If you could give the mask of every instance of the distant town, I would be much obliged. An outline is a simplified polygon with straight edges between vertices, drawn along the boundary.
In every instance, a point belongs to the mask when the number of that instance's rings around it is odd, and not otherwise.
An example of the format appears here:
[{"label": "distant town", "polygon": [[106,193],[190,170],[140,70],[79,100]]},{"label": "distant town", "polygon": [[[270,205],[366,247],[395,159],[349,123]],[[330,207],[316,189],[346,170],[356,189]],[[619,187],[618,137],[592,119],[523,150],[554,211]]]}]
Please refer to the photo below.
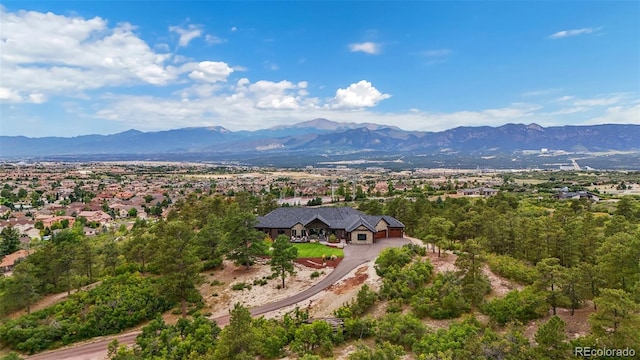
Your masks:
[{"label": "distant town", "polygon": [[[367,199],[385,199],[395,195],[416,192],[425,193],[433,199],[440,197],[475,197],[492,196],[505,187],[511,191],[535,191],[526,180],[510,180],[516,173],[521,178],[554,178],[559,171],[525,170],[503,170],[417,169],[409,171],[393,171],[381,167],[351,168],[347,165],[322,168],[307,167],[295,170],[193,163],[145,162],[51,163],[4,163],[0,169],[0,230],[9,226],[19,231],[22,247],[27,250],[31,241],[50,239],[52,235],[79,222],[83,225],[85,235],[90,236],[124,227],[130,229],[136,220],[156,219],[165,217],[173,204],[193,192],[229,196],[243,191],[261,197],[271,197],[280,206],[313,206]],[[597,183],[590,184],[590,190],[612,194],[640,194],[640,185],[632,183],[620,185],[614,181],[610,186]],[[599,200],[598,196],[588,191],[570,192],[568,186],[554,189],[554,194],[558,199],[587,197],[593,200]],[[562,170],[581,171],[577,163],[572,167],[563,167]],[[592,169],[581,170],[586,174]]]}]

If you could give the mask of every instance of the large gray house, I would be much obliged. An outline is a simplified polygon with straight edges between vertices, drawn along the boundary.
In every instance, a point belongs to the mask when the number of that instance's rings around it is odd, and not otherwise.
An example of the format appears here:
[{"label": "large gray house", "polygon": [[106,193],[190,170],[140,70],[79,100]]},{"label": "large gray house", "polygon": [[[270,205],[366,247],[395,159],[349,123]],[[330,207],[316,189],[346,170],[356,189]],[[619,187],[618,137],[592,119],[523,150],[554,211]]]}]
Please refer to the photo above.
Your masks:
[{"label": "large gray house", "polygon": [[348,207],[326,207],[310,208],[285,207],[276,209],[264,216],[258,218],[258,222],[255,228],[267,234],[274,239],[279,235],[283,234],[295,239],[326,239],[333,233],[337,239],[342,239],[355,244],[372,244],[376,239],[383,238],[403,237],[404,229],[404,224],[391,216],[369,215]]}]

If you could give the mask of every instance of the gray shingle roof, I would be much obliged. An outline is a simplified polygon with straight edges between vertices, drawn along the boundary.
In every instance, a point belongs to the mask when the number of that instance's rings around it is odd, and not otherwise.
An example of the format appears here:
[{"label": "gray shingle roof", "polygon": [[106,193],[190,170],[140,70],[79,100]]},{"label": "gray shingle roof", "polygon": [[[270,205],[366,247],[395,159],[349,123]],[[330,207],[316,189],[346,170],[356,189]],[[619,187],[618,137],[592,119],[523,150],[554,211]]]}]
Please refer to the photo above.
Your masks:
[{"label": "gray shingle roof", "polygon": [[402,223],[396,219],[390,216],[372,216],[348,207],[322,207],[314,208],[282,207],[274,210],[268,214],[257,219],[258,221],[256,228],[292,228],[297,222],[305,225],[317,219],[328,225],[330,228],[351,231],[361,225],[363,225],[372,231],[375,231],[375,226],[382,218],[392,227],[405,227]]}]

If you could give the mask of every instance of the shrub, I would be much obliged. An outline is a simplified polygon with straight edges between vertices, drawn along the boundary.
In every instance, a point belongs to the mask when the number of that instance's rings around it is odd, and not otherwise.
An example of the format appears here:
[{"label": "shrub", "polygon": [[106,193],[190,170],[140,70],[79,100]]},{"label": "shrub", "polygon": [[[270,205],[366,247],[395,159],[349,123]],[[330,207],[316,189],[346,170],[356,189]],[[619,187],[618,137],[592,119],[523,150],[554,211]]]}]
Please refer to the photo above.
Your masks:
[{"label": "shrub", "polygon": [[117,333],[125,329],[136,325],[143,321],[153,319],[157,314],[172,308],[174,304],[158,294],[158,279],[142,277],[138,274],[126,274],[108,279],[90,291],[72,294],[68,299],[51,307],[6,322],[0,326],[0,338],[3,344],[17,350],[32,353],[93,337]]},{"label": "shrub", "polygon": [[381,343],[387,341],[393,344],[400,345],[408,349],[409,349],[420,339],[427,333],[427,328],[422,324],[420,320],[411,315],[394,314],[396,313],[383,316],[378,322],[376,332],[376,342]]},{"label": "shrub", "polygon": [[531,320],[539,318],[545,315],[548,309],[544,295],[536,292],[527,287],[521,291],[515,290],[510,292],[503,298],[494,300],[484,305],[483,312],[489,316],[491,320],[496,322],[502,326],[509,322],[514,321],[525,323]]},{"label": "shrub", "polygon": [[209,284],[212,286],[217,286],[224,285],[224,282],[220,282],[220,281],[216,279],[214,280]]},{"label": "shrub", "polygon": [[217,259],[209,260],[203,262],[202,265],[202,270],[210,270],[221,269],[223,265],[222,257]]},{"label": "shrub", "polygon": [[403,268],[397,268],[393,266],[387,268],[383,277],[383,283],[380,292],[381,299],[393,299],[398,298],[407,301],[416,293],[419,288],[430,281],[433,271],[433,267],[429,261],[426,260],[413,263]]},{"label": "shrub", "polygon": [[312,272],[310,276],[313,280],[313,278],[318,278],[320,276],[320,272],[316,271],[315,271],[313,272]]},{"label": "shrub", "polygon": [[246,289],[251,289],[251,285],[244,282],[240,282],[232,285],[232,290],[239,291]]},{"label": "shrub", "polygon": [[402,312],[403,308],[403,303],[402,299],[393,299],[388,302],[386,312],[389,313],[398,313]]},{"label": "shrub", "polygon": [[411,300],[413,311],[418,317],[423,318],[426,316],[436,319],[456,318],[471,308],[469,303],[462,294],[462,289],[459,278],[452,272],[446,272],[437,275],[432,286],[421,289]]},{"label": "shrub", "polygon": [[535,267],[525,262],[506,255],[487,254],[486,259],[489,267],[491,271],[513,281],[526,285],[531,285],[536,279],[536,272]]},{"label": "shrub", "polygon": [[263,286],[267,284],[268,282],[267,280],[263,278],[264,279],[256,279],[253,281],[253,285],[256,286]]}]

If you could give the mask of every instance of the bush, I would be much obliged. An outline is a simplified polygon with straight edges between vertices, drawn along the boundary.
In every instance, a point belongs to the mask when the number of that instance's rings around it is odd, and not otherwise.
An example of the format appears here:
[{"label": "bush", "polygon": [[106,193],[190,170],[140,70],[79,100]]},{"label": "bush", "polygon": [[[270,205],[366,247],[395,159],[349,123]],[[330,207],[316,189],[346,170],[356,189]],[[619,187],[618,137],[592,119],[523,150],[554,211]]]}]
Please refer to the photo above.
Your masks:
[{"label": "bush", "polygon": [[491,320],[496,322],[501,325],[514,321],[525,323],[531,320],[543,317],[548,312],[548,306],[545,299],[544,294],[537,293],[528,287],[521,291],[516,290],[509,292],[503,299],[496,299],[484,305],[483,312],[489,316]]},{"label": "bush", "polygon": [[354,302],[350,306],[352,314],[356,316],[362,315],[365,312],[374,304],[377,298],[377,294],[372,290],[371,290],[367,284],[364,284],[359,291]]},{"label": "bush", "polygon": [[383,342],[385,343],[375,345],[375,349],[371,349],[366,345],[362,343],[357,344],[356,346],[358,350],[352,353],[348,356],[348,360],[370,360],[374,359],[395,360],[400,359],[405,353],[402,347],[394,345],[388,342]]},{"label": "bush", "polygon": [[224,285],[224,282],[220,282],[220,281],[216,279],[214,280],[209,284],[212,286],[217,286]]},{"label": "bush", "polygon": [[246,289],[250,290],[252,286],[251,285],[244,282],[240,282],[232,285],[232,290],[239,291]]},{"label": "bush", "polygon": [[393,299],[388,302],[386,312],[389,313],[398,313],[402,312],[403,308],[403,303],[402,299]]},{"label": "bush", "polygon": [[203,262],[202,265],[202,270],[213,270],[220,269],[223,267],[223,263],[222,258],[217,258],[219,259],[208,260]]},{"label": "bush", "polygon": [[409,349],[420,339],[427,333],[427,328],[422,324],[420,320],[411,315],[392,314],[388,314],[379,319],[376,331],[376,342],[381,343],[387,341],[393,344],[402,346]]},{"label": "bush", "polygon": [[360,316],[355,318],[348,318],[344,320],[344,334],[347,339],[361,339],[369,337],[373,335],[375,331],[376,325],[376,320],[369,317],[361,318]]},{"label": "bush", "polygon": [[488,265],[492,272],[509,279],[525,285],[531,285],[536,279],[536,268],[525,262],[506,255],[487,254],[486,258]]},{"label": "bush", "polygon": [[380,254],[376,260],[375,265],[376,272],[380,276],[384,276],[387,271],[391,268],[401,268],[411,262],[414,252],[410,249],[406,247],[400,248],[388,248],[383,250]]},{"label": "bush", "polygon": [[313,278],[318,278],[320,276],[320,272],[316,271],[315,271],[313,272],[312,272],[310,276],[313,280]]},{"label": "bush", "polygon": [[49,308],[0,324],[0,338],[3,344],[17,350],[32,353],[94,337],[117,333],[125,329],[136,325],[143,321],[153,319],[156,315],[173,307],[174,303],[169,301],[158,293],[158,279],[142,277],[138,274],[126,274],[107,279],[91,291],[72,294],[68,299]]},{"label": "bush", "polygon": [[412,298],[411,303],[414,313],[421,318],[428,316],[435,319],[445,319],[458,317],[463,313],[470,310],[470,304],[462,294],[462,289],[459,278],[452,272],[446,272],[437,275],[432,286],[422,289]]},{"label": "bush", "polygon": [[407,301],[417,292],[417,290],[430,281],[433,271],[433,267],[429,261],[426,260],[413,263],[402,268],[398,268],[393,266],[387,268],[384,273],[382,286],[380,292],[381,299],[393,299],[398,298]]},{"label": "bush", "polygon": [[263,278],[264,279],[256,279],[253,281],[253,285],[256,286],[263,286],[267,284],[268,282],[267,280]]},{"label": "bush", "polygon": [[409,250],[414,254],[418,255],[419,256],[426,256],[426,250],[427,252],[426,247],[411,243],[409,244],[407,244],[403,245],[403,248],[405,248]]}]

